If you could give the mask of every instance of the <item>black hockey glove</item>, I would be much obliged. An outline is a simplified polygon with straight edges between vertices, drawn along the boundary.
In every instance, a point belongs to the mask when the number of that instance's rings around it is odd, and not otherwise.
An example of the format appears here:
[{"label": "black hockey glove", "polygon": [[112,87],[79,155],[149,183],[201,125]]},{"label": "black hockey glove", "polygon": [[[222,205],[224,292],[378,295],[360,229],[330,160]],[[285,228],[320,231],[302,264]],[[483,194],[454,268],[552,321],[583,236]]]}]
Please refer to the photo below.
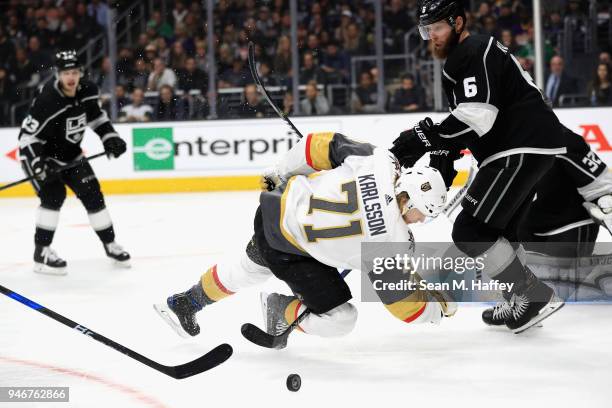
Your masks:
[{"label": "black hockey glove", "polygon": [[428,151],[436,150],[436,147],[439,143],[439,137],[431,118],[427,117],[411,129],[401,132],[399,137],[393,141],[393,146],[390,150],[399,161],[403,167],[413,167],[417,160]]},{"label": "black hockey glove", "polygon": [[114,136],[107,139],[103,142],[105,152],[109,158],[112,157],[117,158],[126,152],[127,147],[125,141],[118,136]]},{"label": "black hockey glove", "polygon": [[46,162],[44,158],[36,157],[30,164],[31,169],[36,180],[43,182],[47,179],[49,169]]},{"label": "black hockey glove", "polygon": [[464,156],[459,151],[446,148],[430,152],[430,166],[439,170],[444,180],[447,190],[449,189],[458,173],[454,167],[454,161],[459,159]]}]

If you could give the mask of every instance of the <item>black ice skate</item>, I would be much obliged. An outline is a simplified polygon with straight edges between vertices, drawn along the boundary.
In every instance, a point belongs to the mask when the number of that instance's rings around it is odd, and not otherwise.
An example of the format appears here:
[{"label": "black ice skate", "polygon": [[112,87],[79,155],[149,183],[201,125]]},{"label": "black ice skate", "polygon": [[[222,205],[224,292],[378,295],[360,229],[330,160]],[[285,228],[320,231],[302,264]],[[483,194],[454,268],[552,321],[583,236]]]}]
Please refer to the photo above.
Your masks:
[{"label": "black ice skate", "polygon": [[558,310],[564,305],[564,301],[556,296],[552,288],[542,282],[530,272],[527,280],[522,284],[522,288],[518,288],[509,300],[509,304],[511,309],[510,314],[505,321],[507,327],[516,334],[520,333],[532,327],[548,317]]},{"label": "black ice skate", "polygon": [[66,275],[67,273],[66,269],[67,263],[57,255],[55,251],[48,246],[36,245],[33,258],[35,263],[34,272],[43,274],[54,275]]},{"label": "black ice skate", "polygon": [[196,319],[196,312],[200,311],[203,307],[187,292],[172,295],[168,298],[165,305],[159,304],[154,304],[154,309],[174,331],[182,337],[187,338],[195,336],[200,333],[200,328]]},{"label": "black ice skate", "polygon": [[[265,331],[269,334],[277,336],[283,333],[288,328],[290,323],[285,319],[285,311],[287,307],[296,297],[274,293],[270,294],[265,293],[261,293],[260,297],[265,328]],[[287,338],[284,343],[280,348],[286,347]]]},{"label": "black ice skate", "polygon": [[106,253],[108,257],[114,260],[116,264],[125,267],[131,267],[130,260],[131,258],[128,252],[123,249],[120,245],[113,241],[114,242],[108,243],[104,243],[104,248]]},{"label": "black ice skate", "polygon": [[482,314],[482,319],[485,324],[492,326],[498,326],[505,325],[505,321],[509,318],[512,312],[512,308],[509,301],[505,301],[498,303],[492,308],[485,309]]}]

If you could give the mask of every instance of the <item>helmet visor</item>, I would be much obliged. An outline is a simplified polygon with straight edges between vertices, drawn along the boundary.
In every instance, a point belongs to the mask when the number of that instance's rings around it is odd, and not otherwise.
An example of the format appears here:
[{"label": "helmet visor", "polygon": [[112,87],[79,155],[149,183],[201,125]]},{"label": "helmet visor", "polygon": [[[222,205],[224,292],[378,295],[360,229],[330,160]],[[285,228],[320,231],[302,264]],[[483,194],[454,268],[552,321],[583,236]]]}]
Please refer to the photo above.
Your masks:
[{"label": "helmet visor", "polygon": [[433,38],[437,38],[444,37],[448,35],[452,29],[451,25],[445,20],[441,20],[439,21],[425,25],[418,25],[419,32],[423,40],[429,40]]}]

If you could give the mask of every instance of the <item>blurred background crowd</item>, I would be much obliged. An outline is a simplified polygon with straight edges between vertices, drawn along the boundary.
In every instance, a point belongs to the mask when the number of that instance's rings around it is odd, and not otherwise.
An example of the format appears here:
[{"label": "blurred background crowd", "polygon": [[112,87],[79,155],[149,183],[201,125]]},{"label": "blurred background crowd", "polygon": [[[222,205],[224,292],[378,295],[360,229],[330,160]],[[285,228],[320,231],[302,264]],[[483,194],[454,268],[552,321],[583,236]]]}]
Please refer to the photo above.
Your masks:
[{"label": "blurred background crowd", "polygon": [[[56,49],[77,48],[86,66],[86,73],[100,88],[105,107],[118,113],[118,121],[126,122],[201,119],[211,117],[210,95],[215,94],[214,114],[219,118],[249,118],[270,116],[274,114],[258,93],[248,68],[247,55],[248,41],[254,41],[261,77],[276,101],[286,113],[294,114],[298,100],[300,115],[313,115],[424,111],[434,109],[432,58],[426,43],[420,40],[415,25],[416,0],[383,0],[384,93],[377,87],[378,73],[375,62],[375,25],[374,0],[298,0],[297,39],[299,59],[298,88],[293,90],[292,53],[290,33],[292,19],[287,0],[216,0],[214,10],[214,68],[210,60],[205,0],[166,1],[41,0],[0,1],[0,126],[19,125],[37,87],[51,76]],[[546,73],[543,91],[556,107],[612,105],[610,45],[612,41],[609,1],[575,0],[542,0]],[[471,32],[493,35],[516,55],[523,67],[534,74],[534,29],[531,0],[468,0],[468,27]],[[117,61],[113,81],[107,33],[112,17],[116,26]],[[116,106],[110,106],[113,93]]]}]

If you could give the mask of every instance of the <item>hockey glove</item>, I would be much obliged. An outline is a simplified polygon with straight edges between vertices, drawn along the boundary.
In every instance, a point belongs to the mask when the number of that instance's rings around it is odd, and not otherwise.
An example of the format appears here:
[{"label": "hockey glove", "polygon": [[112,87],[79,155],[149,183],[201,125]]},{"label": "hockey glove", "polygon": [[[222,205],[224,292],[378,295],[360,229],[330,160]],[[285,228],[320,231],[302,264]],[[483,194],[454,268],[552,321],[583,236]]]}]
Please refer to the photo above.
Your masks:
[{"label": "hockey glove", "polygon": [[428,116],[411,129],[401,132],[399,137],[393,141],[393,146],[390,150],[395,156],[403,167],[413,167],[416,162],[422,155],[428,151],[436,150],[439,137],[432,120]]},{"label": "hockey glove", "polygon": [[264,170],[263,174],[260,180],[260,186],[263,191],[271,191],[285,183],[286,179],[280,175],[275,167],[271,167]]},{"label": "hockey glove", "polygon": [[454,179],[458,173],[454,167],[454,161],[459,159],[464,156],[459,151],[453,150],[442,149],[440,150],[430,151],[430,166],[440,171],[448,190],[452,184]]},{"label": "hockey glove", "polygon": [[36,157],[30,164],[33,174],[34,178],[39,181],[44,182],[47,178],[49,169],[45,160],[40,157]]},{"label": "hockey glove", "polygon": [[110,159],[112,157],[117,158],[126,152],[127,147],[125,141],[118,136],[113,136],[106,139],[103,143],[105,152]]},{"label": "hockey glove", "polygon": [[608,194],[597,199],[596,204],[592,202],[584,202],[583,205],[586,208],[590,215],[596,222],[605,227],[612,232],[612,195]]}]

